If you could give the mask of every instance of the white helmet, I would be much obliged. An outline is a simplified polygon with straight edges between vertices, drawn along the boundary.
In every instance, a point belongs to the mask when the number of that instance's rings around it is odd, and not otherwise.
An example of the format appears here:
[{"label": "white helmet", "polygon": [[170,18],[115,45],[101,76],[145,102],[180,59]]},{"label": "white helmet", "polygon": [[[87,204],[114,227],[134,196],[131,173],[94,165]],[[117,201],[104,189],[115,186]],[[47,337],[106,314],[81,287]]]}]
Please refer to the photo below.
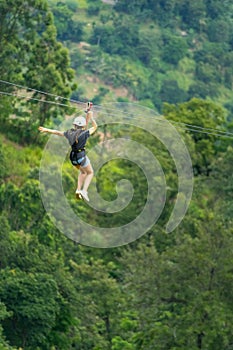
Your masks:
[{"label": "white helmet", "polygon": [[86,126],[86,119],[84,117],[80,116],[79,116],[75,118],[73,124],[79,126]]}]

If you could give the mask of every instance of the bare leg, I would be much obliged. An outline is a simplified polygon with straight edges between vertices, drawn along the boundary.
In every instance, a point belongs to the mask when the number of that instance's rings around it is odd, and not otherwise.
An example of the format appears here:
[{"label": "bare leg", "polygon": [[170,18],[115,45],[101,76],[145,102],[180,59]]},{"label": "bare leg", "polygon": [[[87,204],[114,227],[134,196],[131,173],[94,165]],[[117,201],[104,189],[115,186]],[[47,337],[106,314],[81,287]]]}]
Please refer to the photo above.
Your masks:
[{"label": "bare leg", "polygon": [[[84,181],[83,190],[87,192],[89,186],[94,175],[93,169],[91,165],[90,163],[89,165],[84,168],[80,166],[81,174],[78,176],[81,177],[82,184]],[[83,172],[85,171],[84,176],[82,173]]]},{"label": "bare leg", "polygon": [[80,174],[79,172],[78,180],[77,189],[80,190],[81,190],[82,187],[84,182],[87,175],[87,173],[80,169]]}]

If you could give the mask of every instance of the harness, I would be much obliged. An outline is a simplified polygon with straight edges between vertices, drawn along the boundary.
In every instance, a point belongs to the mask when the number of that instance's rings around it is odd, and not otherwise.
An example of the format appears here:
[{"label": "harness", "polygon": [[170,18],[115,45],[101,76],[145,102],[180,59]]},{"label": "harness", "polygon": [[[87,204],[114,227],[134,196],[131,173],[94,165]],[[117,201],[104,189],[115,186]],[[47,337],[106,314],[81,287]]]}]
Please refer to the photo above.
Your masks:
[{"label": "harness", "polygon": [[82,166],[84,165],[86,161],[85,150],[85,146],[79,149],[78,146],[78,140],[80,137],[85,131],[82,131],[78,136],[77,133],[74,131],[76,130],[69,130],[68,133],[68,139],[72,149],[70,153],[70,159],[71,163],[75,166]]},{"label": "harness", "polygon": [[85,151],[85,146],[84,148],[77,150],[73,151],[79,153],[83,151]]},{"label": "harness", "polygon": [[72,149],[70,155],[70,159],[71,163],[75,166],[83,166],[85,163],[86,162],[85,147],[82,148],[77,150],[72,147]]}]

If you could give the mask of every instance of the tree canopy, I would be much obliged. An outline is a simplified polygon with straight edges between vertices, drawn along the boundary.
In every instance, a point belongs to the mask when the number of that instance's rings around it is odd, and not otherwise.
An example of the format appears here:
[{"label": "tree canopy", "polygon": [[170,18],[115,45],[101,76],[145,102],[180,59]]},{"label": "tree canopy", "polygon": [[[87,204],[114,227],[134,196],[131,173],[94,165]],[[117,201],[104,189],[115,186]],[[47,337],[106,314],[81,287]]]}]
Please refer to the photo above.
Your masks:
[{"label": "tree canopy", "polygon": [[[232,133],[232,43],[231,25],[233,9],[232,1],[209,0],[188,1],[184,0],[138,0],[109,3],[93,1],[0,0],[0,209],[0,350],[155,350],[205,350],[233,350],[232,260],[233,240],[232,219],[233,161],[232,134],[219,136],[225,132]],[[78,110],[69,101],[71,96],[83,102],[92,97],[97,111],[102,111],[98,105],[112,100],[144,107],[141,120],[152,122],[150,111],[153,110],[153,121],[162,122],[159,113],[177,129],[189,152],[193,167],[194,185],[192,197],[188,210],[180,225],[173,232],[167,233],[164,229],[177,198],[178,182],[176,165],[167,148],[155,136],[138,126],[114,123],[116,109],[109,111],[107,122],[99,127],[99,133],[89,142],[90,148],[103,140],[130,140],[144,147],[157,159],[166,180],[166,196],[163,210],[159,218],[141,238],[125,246],[106,249],[87,247],[71,240],[58,230],[43,206],[40,190],[40,164],[47,137],[39,137],[37,128],[40,123],[56,128],[63,119]],[[122,211],[110,213],[101,212],[74,198],[77,174],[65,158],[62,168],[62,186],[66,200],[75,214],[91,225],[109,229],[125,225],[136,218],[145,206],[148,192],[147,173],[154,171],[152,161],[145,170],[138,163],[118,157],[103,164],[95,178],[98,194],[109,204],[122,194],[117,185],[122,180],[130,181],[134,190],[132,200]],[[57,192],[56,184],[52,182],[48,193],[52,198]],[[104,142],[92,157],[103,157]],[[45,170],[54,177],[59,169],[55,166]],[[153,188],[160,187],[160,182],[156,174],[153,179]],[[60,200],[53,207],[65,212]],[[168,137],[170,131],[161,128],[161,133]],[[156,204],[162,199],[155,196],[153,200]],[[96,234],[95,240],[103,238]]]}]

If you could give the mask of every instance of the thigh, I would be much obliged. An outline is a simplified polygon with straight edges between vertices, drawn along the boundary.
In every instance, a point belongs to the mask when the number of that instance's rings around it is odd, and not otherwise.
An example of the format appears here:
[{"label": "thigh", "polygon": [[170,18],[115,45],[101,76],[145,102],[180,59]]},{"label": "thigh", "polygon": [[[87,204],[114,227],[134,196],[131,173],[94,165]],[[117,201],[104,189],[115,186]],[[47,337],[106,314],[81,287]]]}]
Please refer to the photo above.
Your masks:
[{"label": "thigh", "polygon": [[93,173],[93,169],[91,164],[90,162],[87,166],[81,167],[80,165],[80,170],[88,174]]}]

